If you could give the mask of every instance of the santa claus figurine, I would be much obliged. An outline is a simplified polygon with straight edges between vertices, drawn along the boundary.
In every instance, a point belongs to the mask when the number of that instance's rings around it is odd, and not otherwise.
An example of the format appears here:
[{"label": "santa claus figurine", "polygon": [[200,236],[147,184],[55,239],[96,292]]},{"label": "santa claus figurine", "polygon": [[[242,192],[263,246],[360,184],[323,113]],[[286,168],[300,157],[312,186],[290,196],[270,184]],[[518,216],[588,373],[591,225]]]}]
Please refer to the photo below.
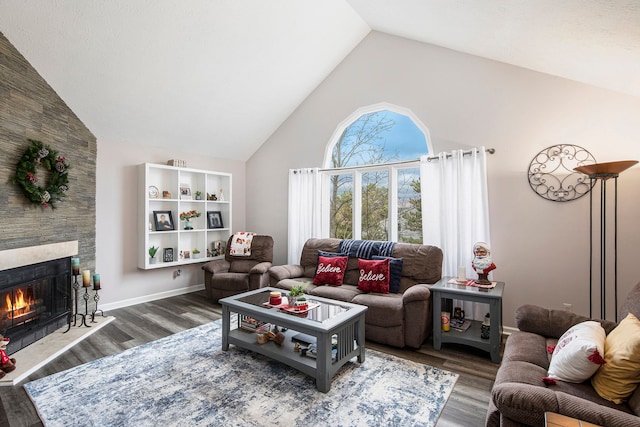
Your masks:
[{"label": "santa claus figurine", "polygon": [[16,358],[10,358],[7,354],[5,350],[9,342],[9,338],[6,338],[0,335],[0,378],[4,377],[6,372],[7,374],[15,369]]},{"label": "santa claus figurine", "polygon": [[496,265],[492,262],[490,249],[487,243],[481,242],[477,242],[473,248],[474,257],[472,261],[473,270],[480,276],[474,281],[480,285],[487,285],[491,284],[487,277],[489,272],[496,269]]}]

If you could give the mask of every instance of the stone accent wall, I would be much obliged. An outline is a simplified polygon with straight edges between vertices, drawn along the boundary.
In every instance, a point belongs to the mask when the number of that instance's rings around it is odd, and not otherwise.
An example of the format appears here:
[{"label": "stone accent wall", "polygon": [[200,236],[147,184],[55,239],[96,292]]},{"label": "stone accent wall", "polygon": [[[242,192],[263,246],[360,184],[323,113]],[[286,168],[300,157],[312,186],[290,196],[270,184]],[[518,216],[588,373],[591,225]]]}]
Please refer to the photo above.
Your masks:
[{"label": "stone accent wall", "polygon": [[[96,210],[96,168],[97,146],[95,137],[48,84],[1,32],[0,35],[0,188],[0,250],[10,249],[77,240],[82,269],[95,270]],[[65,199],[57,204],[56,209],[44,208],[30,203],[23,195],[20,186],[11,183],[17,162],[30,144],[28,139],[39,140],[55,149],[59,154],[67,157],[71,166],[69,173],[69,190]],[[41,181],[47,179],[44,168],[40,168],[37,175]]]}]

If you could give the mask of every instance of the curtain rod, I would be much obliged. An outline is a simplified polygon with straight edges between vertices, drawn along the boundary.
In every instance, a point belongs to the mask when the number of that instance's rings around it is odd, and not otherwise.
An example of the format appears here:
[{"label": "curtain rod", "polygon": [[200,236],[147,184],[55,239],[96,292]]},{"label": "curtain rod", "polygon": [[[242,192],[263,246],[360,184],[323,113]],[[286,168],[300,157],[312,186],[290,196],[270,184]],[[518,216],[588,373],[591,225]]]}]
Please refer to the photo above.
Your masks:
[{"label": "curtain rod", "polygon": [[[427,161],[437,160],[439,159],[439,155],[435,155],[437,156],[428,156]],[[494,154],[496,149],[492,148],[487,148],[489,149],[485,149],[485,152],[489,154]],[[477,148],[472,149],[472,150],[463,152],[463,155],[471,155],[473,152],[473,150],[477,150],[479,149]],[[446,153],[446,158],[451,158],[453,154],[449,153]]]},{"label": "curtain rod", "polygon": [[[346,167],[338,168],[333,168],[319,169],[319,172],[332,171],[350,170],[354,169],[371,168],[378,168],[382,166],[391,166],[414,163],[418,163],[421,159],[416,159],[414,160],[409,160],[373,165],[362,165]],[[474,151],[480,148],[474,148],[471,150],[463,152],[463,155],[471,155]],[[439,155],[435,156],[431,156],[427,158],[427,161],[439,160]],[[495,148],[489,148],[484,150],[489,154],[495,154]],[[452,157],[452,153],[446,153],[446,158]]]}]

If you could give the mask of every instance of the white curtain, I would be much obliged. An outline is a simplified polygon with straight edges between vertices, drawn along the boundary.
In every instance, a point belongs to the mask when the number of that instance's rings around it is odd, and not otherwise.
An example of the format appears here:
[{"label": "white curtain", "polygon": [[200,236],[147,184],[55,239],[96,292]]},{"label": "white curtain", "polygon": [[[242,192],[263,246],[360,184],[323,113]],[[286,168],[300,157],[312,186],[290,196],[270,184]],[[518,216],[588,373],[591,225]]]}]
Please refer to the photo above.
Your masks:
[{"label": "white curtain", "polygon": [[[423,243],[440,247],[444,255],[442,277],[448,276],[457,277],[459,267],[465,267],[469,278],[478,278],[472,269],[473,245],[480,241],[490,244],[490,233],[486,165],[486,152],[483,146],[466,154],[461,150],[439,154],[437,159],[429,160],[427,156],[422,156],[420,164],[423,235]],[[465,303],[463,307],[467,316],[481,320],[488,309],[479,304],[474,313],[472,303]]]},{"label": "white curtain", "polygon": [[318,168],[305,168],[301,169],[289,169],[288,221],[288,264],[299,264],[301,252],[305,242],[312,237],[320,237],[321,229],[321,222],[320,218],[321,210],[321,181]]}]

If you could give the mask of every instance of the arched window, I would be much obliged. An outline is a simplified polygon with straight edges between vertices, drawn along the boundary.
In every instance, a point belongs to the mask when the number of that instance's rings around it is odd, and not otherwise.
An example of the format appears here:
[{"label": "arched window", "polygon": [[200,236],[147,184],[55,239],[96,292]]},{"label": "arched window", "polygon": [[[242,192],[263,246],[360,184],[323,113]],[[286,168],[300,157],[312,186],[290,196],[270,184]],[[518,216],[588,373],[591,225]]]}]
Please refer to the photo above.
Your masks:
[{"label": "arched window", "polygon": [[428,130],[410,110],[384,103],[359,109],[341,123],[337,128],[326,149],[324,162],[323,197],[325,208],[323,212],[323,234],[332,237],[422,243],[422,222],[421,218],[419,157],[432,152]]}]

